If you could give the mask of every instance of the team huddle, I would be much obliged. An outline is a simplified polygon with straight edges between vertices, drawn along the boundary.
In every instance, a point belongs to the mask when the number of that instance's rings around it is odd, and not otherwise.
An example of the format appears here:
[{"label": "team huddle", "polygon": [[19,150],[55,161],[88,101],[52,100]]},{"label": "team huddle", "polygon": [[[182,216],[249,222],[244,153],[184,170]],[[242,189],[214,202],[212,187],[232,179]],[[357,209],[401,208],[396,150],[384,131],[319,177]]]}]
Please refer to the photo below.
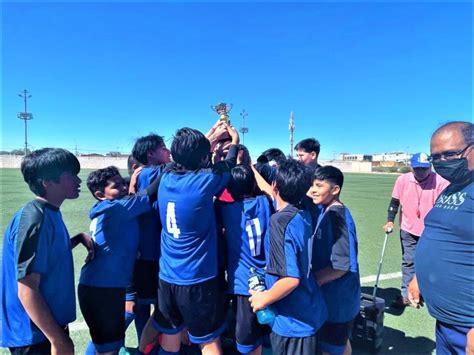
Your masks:
[{"label": "team huddle", "polygon": [[[64,200],[78,197],[80,180],[77,176],[81,167],[76,157],[66,150],[47,148],[36,151],[25,157],[21,168],[25,181],[38,197],[19,210],[6,230],[4,242],[2,285],[2,346],[8,347],[12,353],[66,353],[74,351],[67,325],[75,320],[75,290],[71,249],[81,242],[90,253],[81,271],[77,293],[80,307],[92,339],[85,353],[117,353],[124,343],[126,329],[134,318],[141,353],[179,354],[183,342],[197,344],[206,355],[223,353],[220,338],[227,328],[228,307],[235,311],[235,343],[239,353],[261,354],[264,337],[269,335],[273,354],[343,353],[350,350],[349,337],[353,321],[359,309],[360,293],[355,225],[348,209],[338,200],[344,177],[336,167],[318,165],[319,143],[313,139],[303,140],[296,148],[301,161],[286,158],[279,149],[270,149],[260,156],[256,165],[252,165],[247,147],[240,145],[237,131],[227,123],[218,121],[206,135],[189,127],[177,131],[171,146],[171,159],[162,137],[153,134],[137,139],[129,159],[130,178],[123,178],[117,168],[112,166],[94,171],[87,177],[87,186],[97,201],[88,214],[91,221],[89,231],[70,238],[58,209]],[[262,310],[267,310],[268,319],[260,318]],[[253,274],[257,284],[249,284]]]}]

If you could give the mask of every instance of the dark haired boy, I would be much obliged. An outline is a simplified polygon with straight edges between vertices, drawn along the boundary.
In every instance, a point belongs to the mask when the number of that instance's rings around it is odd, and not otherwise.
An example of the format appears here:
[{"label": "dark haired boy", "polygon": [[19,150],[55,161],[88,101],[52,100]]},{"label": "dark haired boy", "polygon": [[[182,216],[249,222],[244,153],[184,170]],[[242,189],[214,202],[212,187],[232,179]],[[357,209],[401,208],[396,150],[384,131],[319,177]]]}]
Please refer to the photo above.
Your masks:
[{"label": "dark haired boy", "polygon": [[266,277],[267,291],[257,292],[250,290],[251,295],[250,300],[254,312],[269,306],[275,313],[275,320],[272,326],[272,332],[270,337],[273,354],[315,354],[317,350],[317,332],[326,319],[327,315],[326,307],[320,290],[311,272],[311,218],[308,212],[300,210],[296,207],[310,187],[311,179],[307,168],[299,162],[291,159],[281,163],[277,170],[275,180],[272,184],[273,195],[277,203],[277,211],[271,218],[269,243],[266,243],[267,264]]},{"label": "dark haired boy", "polygon": [[[152,204],[156,199],[157,183],[151,184],[145,192],[131,196],[127,196],[127,188],[117,168],[112,166],[97,170],[88,175],[87,185],[92,194],[98,201],[91,209],[89,215],[91,219],[91,233],[97,244],[97,252],[94,260],[87,262],[81,269],[78,291],[79,302],[83,316],[89,328],[94,346],[98,353],[117,353],[124,343],[125,333],[125,324],[124,305],[126,288],[132,283],[132,276],[139,240],[139,230],[137,217],[151,210]],[[132,177],[131,184],[134,184],[138,171]]]},{"label": "dark haired boy", "polygon": [[343,185],[344,177],[340,170],[331,166],[325,166],[318,169],[313,176],[313,184],[311,190],[314,203],[322,207],[322,212],[319,216],[315,230],[313,246],[313,271],[316,279],[322,290],[328,309],[328,317],[327,321],[320,330],[320,348],[324,354],[351,354],[351,348],[349,339],[354,319],[359,312],[360,302],[360,284],[357,255],[358,251],[355,223],[348,209],[340,200],[340,193]]},{"label": "dark haired boy", "polygon": [[68,324],[74,321],[76,317],[74,275],[74,268],[71,249],[81,242],[89,249],[89,257],[93,256],[94,244],[90,237],[82,233],[70,239],[59,208],[66,199],[75,199],[79,196],[81,179],[77,176],[81,167],[76,157],[66,150],[57,148],[43,148],[25,156],[21,165],[21,172],[30,189],[37,197],[19,210],[15,215],[6,230],[3,243],[2,268],[0,283],[0,342],[2,347],[9,347],[12,354],[35,354],[39,353],[70,354],[74,353],[74,346],[68,334]]},{"label": "dark haired boy", "polygon": [[264,178],[267,183],[271,184],[275,178],[275,174],[277,166],[286,160],[286,156],[280,149],[276,148],[269,148],[262,153],[257,159],[257,164],[256,162],[255,167],[259,174]]},{"label": "dark haired boy", "polygon": [[254,267],[259,272],[264,273],[265,263],[264,241],[268,239],[270,225],[271,205],[266,195],[255,196],[254,192],[256,185],[255,175],[250,167],[245,165],[238,165],[232,169],[228,189],[233,199],[233,203],[216,202],[216,213],[219,222],[222,226],[226,249],[227,290],[228,294],[233,295],[236,305],[236,334],[237,349],[240,353],[249,354],[261,354],[262,339],[264,331],[263,326],[258,323],[257,318],[249,303],[248,280],[250,276],[250,268]]},{"label": "dark haired boy", "polygon": [[163,163],[163,161],[169,161],[169,155],[170,153],[165,144],[162,136],[157,135],[151,132],[149,135],[138,138],[135,143],[132,149],[132,156],[140,163],[146,166],[154,166],[159,165]]},{"label": "dark haired boy", "polygon": [[308,138],[300,141],[294,148],[297,154],[297,159],[313,170],[313,171],[319,167],[318,158],[320,151],[320,145],[319,141],[314,138]]},{"label": "dark haired boy", "polygon": [[144,340],[154,329],[162,332],[161,350],[171,354],[179,352],[180,346],[180,332],[187,327],[190,340],[201,347],[202,353],[221,354],[219,336],[225,329],[224,297],[218,279],[218,266],[216,221],[213,206],[213,198],[223,190],[229,181],[231,168],[235,165],[237,152],[238,132],[230,126],[226,128],[232,139],[227,159],[214,165],[210,164],[211,142],[200,132],[190,128],[182,128],[177,131],[171,146],[171,153],[174,161],[170,170],[161,176],[159,206],[160,216],[163,227],[161,237],[161,250],[159,274],[158,307],[159,312],[155,311],[152,321],[147,324],[142,337],[140,347],[142,351],[147,344]]},{"label": "dark haired boy", "polygon": [[[134,269],[133,285],[136,293],[136,304],[134,308],[135,319],[135,323],[138,339],[140,339],[143,329],[150,316],[151,305],[157,303],[158,276],[158,263],[160,251],[160,236],[162,227],[159,218],[158,210],[154,209],[139,217],[139,248]],[[132,150],[132,154],[136,160],[143,164],[143,168],[138,176],[137,183],[134,189],[139,192],[145,190],[162,172],[165,164],[170,162],[170,152],[167,148],[162,137],[155,134],[149,134],[149,135],[138,138],[135,143]]]}]

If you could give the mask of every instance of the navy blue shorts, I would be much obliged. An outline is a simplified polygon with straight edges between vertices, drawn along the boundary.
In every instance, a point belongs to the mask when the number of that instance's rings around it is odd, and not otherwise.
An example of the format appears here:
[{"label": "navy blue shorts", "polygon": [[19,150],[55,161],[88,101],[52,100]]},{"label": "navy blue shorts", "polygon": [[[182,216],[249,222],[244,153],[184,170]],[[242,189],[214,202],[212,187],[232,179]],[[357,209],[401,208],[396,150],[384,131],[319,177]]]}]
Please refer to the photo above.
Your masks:
[{"label": "navy blue shorts", "polygon": [[98,352],[106,352],[118,350],[124,345],[125,335],[125,288],[110,288],[92,287],[81,284],[78,285],[78,296],[80,308],[85,321],[89,329],[93,344]]},{"label": "navy blue shorts", "polygon": [[136,294],[137,302],[141,304],[156,304],[157,300],[158,278],[158,262],[153,260],[147,260],[137,259],[135,263],[133,279],[134,287]]},{"label": "navy blue shorts", "polygon": [[237,350],[241,353],[245,354],[250,352],[262,345],[263,339],[263,335],[265,332],[264,326],[258,323],[257,317],[250,305],[249,300],[249,296],[235,295],[236,317],[236,327],[235,334],[237,345]]},{"label": "navy blue shorts", "polygon": [[272,351],[272,355],[277,355],[300,354],[304,355],[309,354],[317,354],[318,344],[318,334],[313,335],[308,337],[284,337],[272,332],[270,335],[270,339]]},{"label": "navy blue shorts", "polygon": [[350,320],[352,321],[337,323],[325,322],[319,331],[319,346],[322,351],[327,352],[333,354],[343,354],[348,340],[352,331],[354,320]]},{"label": "navy blue shorts", "polygon": [[158,306],[154,313],[153,320],[153,324],[156,329],[166,334],[176,334],[187,326],[190,341],[196,344],[206,343],[220,336],[225,331],[226,307],[226,299],[224,291],[218,277],[201,283],[190,285],[178,285],[168,283],[160,279],[158,293]]},{"label": "navy blue shorts", "polygon": [[438,321],[436,323],[436,354],[439,355],[464,354],[466,350],[467,340],[467,334],[471,327],[456,326]]}]

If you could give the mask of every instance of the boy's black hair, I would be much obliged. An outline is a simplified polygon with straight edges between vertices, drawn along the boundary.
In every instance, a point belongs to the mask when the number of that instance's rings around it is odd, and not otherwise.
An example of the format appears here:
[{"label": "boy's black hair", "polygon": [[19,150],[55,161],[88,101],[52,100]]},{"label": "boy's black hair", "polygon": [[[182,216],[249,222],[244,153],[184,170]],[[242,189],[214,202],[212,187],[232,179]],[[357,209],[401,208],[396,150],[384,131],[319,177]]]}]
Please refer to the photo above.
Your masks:
[{"label": "boy's black hair", "polygon": [[148,161],[147,156],[148,152],[156,150],[160,146],[164,144],[163,137],[158,135],[154,133],[150,133],[149,135],[138,138],[135,143],[132,149],[132,155],[136,160],[142,164],[147,165]]},{"label": "boy's black hair", "polygon": [[90,173],[87,179],[87,186],[94,197],[95,197],[95,192],[99,191],[103,193],[105,191],[105,187],[109,184],[109,180],[116,176],[121,176],[119,171],[117,167],[113,166],[110,166],[105,168],[99,169]]},{"label": "boy's black hair", "polygon": [[338,185],[342,191],[342,189],[344,180],[344,176],[340,169],[337,168],[333,166],[323,166],[318,168],[314,173],[313,177],[313,181],[316,180],[326,181],[333,185]]},{"label": "boy's black hair", "polygon": [[174,162],[175,162],[187,170],[195,170],[201,168],[206,157],[210,157],[210,143],[203,133],[192,128],[184,127],[177,131],[171,145],[171,154]]},{"label": "boy's black hair", "polygon": [[236,165],[231,171],[231,178],[228,185],[228,189],[234,200],[243,200],[244,198],[252,195],[255,189],[256,182],[254,173],[250,167],[246,165]]},{"label": "boy's black hair", "polygon": [[127,163],[128,173],[130,177],[133,174],[134,170],[134,166],[139,167],[144,165],[132,156],[134,155],[129,155],[127,161]]},{"label": "boy's black hair", "polygon": [[257,162],[264,163],[270,162],[270,161],[274,160],[277,164],[278,165],[282,163],[282,162],[286,160],[286,156],[285,155],[280,149],[276,148],[270,148],[266,150],[257,158]]},{"label": "boy's black hair", "polygon": [[251,164],[251,159],[250,154],[248,149],[245,145],[241,144],[237,144],[238,153],[237,154],[238,158],[242,159],[241,160],[241,163],[238,165],[245,165],[250,166]]},{"label": "boy's black hair", "polygon": [[43,181],[50,181],[59,182],[60,177],[64,172],[68,172],[72,175],[77,175],[80,170],[80,164],[75,155],[65,149],[57,148],[44,148],[32,152],[24,157],[21,164],[21,170],[24,180],[28,185],[31,191],[38,196],[44,196],[46,192],[43,185]]},{"label": "boy's black hair", "polygon": [[320,150],[320,145],[319,141],[314,138],[309,138],[301,140],[295,147],[294,150],[303,150],[308,153],[315,152],[317,156],[319,156]]},{"label": "boy's black hair", "polygon": [[291,204],[297,205],[305,195],[311,186],[311,174],[308,168],[302,163],[293,159],[287,159],[279,165],[276,171],[275,182],[282,200]]}]

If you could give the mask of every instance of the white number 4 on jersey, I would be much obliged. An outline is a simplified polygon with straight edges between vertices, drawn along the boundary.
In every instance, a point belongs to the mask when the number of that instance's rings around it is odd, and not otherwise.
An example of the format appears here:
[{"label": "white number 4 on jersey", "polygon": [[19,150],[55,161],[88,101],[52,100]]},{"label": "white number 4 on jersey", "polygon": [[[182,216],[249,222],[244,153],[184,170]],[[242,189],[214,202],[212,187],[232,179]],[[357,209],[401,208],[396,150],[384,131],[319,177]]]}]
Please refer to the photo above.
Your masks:
[{"label": "white number 4 on jersey", "polygon": [[177,239],[179,238],[180,230],[177,225],[176,221],[175,208],[175,202],[168,202],[167,206],[166,219],[166,226],[168,233],[173,235],[173,237]]}]

